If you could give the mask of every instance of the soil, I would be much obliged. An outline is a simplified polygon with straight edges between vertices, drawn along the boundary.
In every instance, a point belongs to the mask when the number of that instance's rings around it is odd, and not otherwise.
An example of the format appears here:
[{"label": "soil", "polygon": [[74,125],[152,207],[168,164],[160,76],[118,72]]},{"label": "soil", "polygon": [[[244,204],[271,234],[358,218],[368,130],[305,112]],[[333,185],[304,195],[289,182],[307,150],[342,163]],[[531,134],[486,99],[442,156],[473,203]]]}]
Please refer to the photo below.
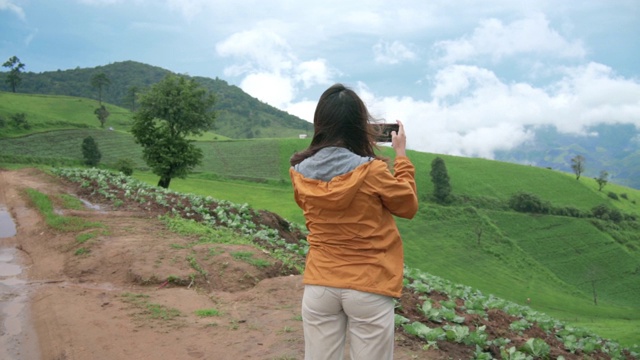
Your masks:
[{"label": "soil", "polygon": [[[249,245],[215,244],[193,245],[197,239],[170,231],[158,217],[163,210],[151,207],[122,206],[117,209],[95,197],[90,197],[85,189],[34,169],[9,170],[0,170],[0,205],[8,209],[17,229],[15,236],[0,239],[0,250],[13,251],[23,270],[10,290],[0,291],[0,310],[16,304],[16,299],[24,298],[27,305],[15,321],[6,310],[0,313],[0,349],[0,359],[84,360],[165,359],[304,359],[304,344],[300,311],[303,288],[301,276],[270,257],[268,252]],[[26,197],[24,189],[33,189],[59,200],[62,193],[80,198],[93,205],[82,210],[68,210],[55,202],[56,213],[102,224],[88,229],[66,232],[52,230]],[[474,347],[443,341],[427,350],[423,349],[424,342],[396,329],[395,359],[468,359],[473,357]],[[469,317],[464,324],[486,325],[492,337],[505,337],[512,319],[500,312],[490,312],[488,318]],[[415,309],[422,300],[407,291],[400,300],[403,309]],[[581,358],[562,349],[555,339],[548,336],[555,355],[562,355],[567,359]],[[280,218],[274,214],[263,212],[261,222],[270,222],[277,226]],[[544,337],[544,332],[521,335],[513,344],[524,343],[529,336]],[[404,317],[425,321],[420,314],[402,311]],[[197,310],[210,310],[210,316],[197,316]],[[430,294],[432,299],[447,300],[443,294]],[[192,266],[189,261],[194,259],[200,268]]]},{"label": "soil", "polygon": [[[0,248],[14,249],[23,269],[20,291],[28,293],[29,305],[22,312],[23,325],[12,327],[20,333],[1,337],[0,345],[7,350],[0,358],[61,360],[74,359],[123,359],[303,359],[304,347],[300,310],[303,287],[300,275],[286,274],[275,276],[274,267],[257,267],[245,261],[235,259],[231,254],[252,252],[252,258],[268,260],[268,255],[251,246],[216,244],[213,251],[201,244],[193,248],[179,248],[195,240],[169,231],[153,211],[127,210],[114,210],[104,203],[85,210],[66,210],[56,207],[56,212],[103,224],[98,236],[83,244],[78,244],[77,236],[82,232],[61,232],[52,230],[24,195],[24,190],[30,188],[53,197],[63,194],[79,196],[81,189],[35,169],[24,169],[15,171],[0,171],[0,205],[4,205],[14,220],[17,232],[15,236],[0,240]],[[183,283],[195,272],[186,259],[192,252],[207,267],[208,279],[197,284]],[[177,316],[154,317],[149,305],[176,311]],[[396,359],[411,359],[412,351],[399,346]],[[217,316],[199,317],[195,311],[215,308]],[[90,247],[90,253],[76,255],[77,249]],[[6,329],[6,313],[0,313],[0,320]],[[0,300],[5,302],[14,296],[3,296]]]}]

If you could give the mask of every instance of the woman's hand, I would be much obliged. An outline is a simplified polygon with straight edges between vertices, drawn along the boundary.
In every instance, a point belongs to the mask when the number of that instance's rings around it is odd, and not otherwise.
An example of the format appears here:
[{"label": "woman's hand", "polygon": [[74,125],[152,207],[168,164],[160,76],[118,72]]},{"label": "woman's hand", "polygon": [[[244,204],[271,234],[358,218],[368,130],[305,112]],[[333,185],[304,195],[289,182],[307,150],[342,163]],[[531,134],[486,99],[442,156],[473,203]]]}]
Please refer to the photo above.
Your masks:
[{"label": "woman's hand", "polygon": [[406,137],[403,125],[400,120],[396,120],[399,126],[399,129],[397,133],[394,131],[391,132],[392,140],[392,146],[396,153],[396,157],[401,156],[406,156],[405,147],[406,149]]}]

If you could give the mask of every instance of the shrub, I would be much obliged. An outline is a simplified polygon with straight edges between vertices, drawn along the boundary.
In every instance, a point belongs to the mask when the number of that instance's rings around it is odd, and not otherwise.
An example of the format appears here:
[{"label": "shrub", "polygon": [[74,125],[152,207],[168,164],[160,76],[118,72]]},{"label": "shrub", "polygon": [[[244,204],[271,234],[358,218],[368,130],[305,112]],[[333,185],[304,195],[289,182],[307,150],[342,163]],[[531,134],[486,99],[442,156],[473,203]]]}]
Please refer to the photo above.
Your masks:
[{"label": "shrub", "polygon": [[628,197],[627,193],[621,193],[620,196],[621,197],[628,200]]},{"label": "shrub", "polygon": [[625,215],[617,209],[612,209],[603,204],[593,207],[591,211],[594,217],[605,220],[611,220],[617,223],[625,219],[627,215]]},{"label": "shrub", "polygon": [[609,191],[611,192],[608,192],[608,197],[615,200],[619,200],[619,198],[617,194],[613,192]]},{"label": "shrub", "polygon": [[12,125],[16,128],[19,129],[23,129],[27,130],[31,129],[31,125],[29,124],[25,113],[17,113],[11,116]]},{"label": "shrub", "polygon": [[623,220],[623,215],[619,210],[615,209],[610,209],[609,214],[609,218],[615,222],[619,222]]},{"label": "shrub", "polygon": [[509,207],[514,210],[520,212],[538,213],[542,214],[550,212],[551,207],[549,203],[540,199],[537,195],[525,192],[519,192],[511,196],[509,200]]},{"label": "shrub", "polygon": [[99,164],[101,158],[101,154],[98,148],[98,146],[93,137],[89,136],[83,140],[82,147],[82,151],[83,157],[85,164],[91,166],[95,166]]},{"label": "shrub", "polygon": [[608,214],[609,210],[603,203],[592,208],[591,211],[594,217],[598,218],[602,218],[601,219],[606,215],[608,219]]},{"label": "shrub", "polygon": [[135,164],[131,159],[125,158],[121,158],[116,162],[115,167],[116,169],[121,172],[125,175],[130,176],[133,174]]},{"label": "shrub", "polygon": [[588,216],[581,210],[573,206],[565,206],[567,207],[553,208],[551,212],[555,215],[573,217],[580,218]]},{"label": "shrub", "polygon": [[3,128],[7,126],[7,122],[5,117],[1,115],[0,116],[0,128]]}]

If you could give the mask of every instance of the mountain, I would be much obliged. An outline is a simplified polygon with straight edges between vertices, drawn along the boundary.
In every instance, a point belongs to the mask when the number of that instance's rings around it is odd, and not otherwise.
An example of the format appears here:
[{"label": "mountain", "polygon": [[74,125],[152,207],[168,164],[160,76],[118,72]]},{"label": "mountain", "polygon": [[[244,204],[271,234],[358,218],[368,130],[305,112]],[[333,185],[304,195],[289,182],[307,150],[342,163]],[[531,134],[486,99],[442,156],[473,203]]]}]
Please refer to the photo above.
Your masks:
[{"label": "mountain", "polygon": [[536,135],[533,140],[509,151],[501,151],[496,154],[496,160],[545,167],[572,173],[571,164],[571,159],[579,154],[585,158],[585,168],[584,177],[598,177],[601,171],[606,171],[609,175],[609,181],[633,188],[640,189],[640,130],[631,124],[613,124],[609,125],[601,124],[587,129],[587,135],[583,136],[558,133],[557,129],[551,126],[534,129]]},{"label": "mountain", "polygon": [[[507,162],[532,165],[571,172],[571,158],[581,154],[586,160],[586,170],[583,176],[587,178],[598,177],[601,171],[608,171],[610,182],[634,188],[640,189],[640,130],[629,124],[603,124],[588,129],[588,136],[561,134],[553,126],[532,128],[536,135],[533,140],[511,150],[497,152],[495,159]],[[142,91],[172,72],[163,68],[132,61],[124,61],[102,66],[36,73],[28,72],[22,74],[23,80],[18,90],[22,93],[76,96],[97,99],[99,91],[91,86],[91,77],[102,72],[109,78],[111,85],[103,89],[103,101],[134,110],[136,105],[131,101],[130,90],[134,88]],[[312,124],[262,102],[223,80],[217,78],[191,77],[217,95],[216,109],[217,115],[214,131],[218,134],[237,139],[295,137],[299,134],[312,132]],[[3,80],[0,84],[0,90],[11,91]]]},{"label": "mountain", "polygon": [[[125,61],[91,68],[79,68],[38,73],[26,72],[22,74],[22,82],[18,89],[19,93],[63,95],[98,99],[98,90],[91,86],[91,78],[97,74],[104,73],[110,81],[110,85],[103,88],[102,101],[135,110],[135,104],[132,100],[131,91],[136,89],[138,94],[173,72],[162,68],[132,61]],[[225,136],[238,139],[243,138],[290,137],[310,131],[312,127],[310,123],[260,101],[246,93],[236,86],[230,85],[225,80],[200,77],[190,77],[216,95],[216,117],[215,132]],[[9,91],[8,84],[1,82],[0,90]]]}]

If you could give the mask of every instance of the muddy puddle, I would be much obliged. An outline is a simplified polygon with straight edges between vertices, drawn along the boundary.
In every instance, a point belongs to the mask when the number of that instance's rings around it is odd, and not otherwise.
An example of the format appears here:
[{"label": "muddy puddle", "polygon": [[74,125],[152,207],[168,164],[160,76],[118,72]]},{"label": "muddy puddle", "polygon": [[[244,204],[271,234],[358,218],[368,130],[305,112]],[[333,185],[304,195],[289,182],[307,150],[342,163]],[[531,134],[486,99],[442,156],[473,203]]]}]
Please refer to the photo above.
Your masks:
[{"label": "muddy puddle", "polygon": [[5,238],[12,237],[16,235],[16,227],[14,222],[10,214],[4,205],[0,204],[0,238]]},{"label": "muddy puddle", "polygon": [[6,240],[16,236],[16,226],[9,212],[0,203],[0,359],[15,360],[40,359],[34,332],[30,326],[28,309],[29,291],[26,280],[22,279],[23,268],[20,262],[18,251],[14,246],[6,245]]}]

